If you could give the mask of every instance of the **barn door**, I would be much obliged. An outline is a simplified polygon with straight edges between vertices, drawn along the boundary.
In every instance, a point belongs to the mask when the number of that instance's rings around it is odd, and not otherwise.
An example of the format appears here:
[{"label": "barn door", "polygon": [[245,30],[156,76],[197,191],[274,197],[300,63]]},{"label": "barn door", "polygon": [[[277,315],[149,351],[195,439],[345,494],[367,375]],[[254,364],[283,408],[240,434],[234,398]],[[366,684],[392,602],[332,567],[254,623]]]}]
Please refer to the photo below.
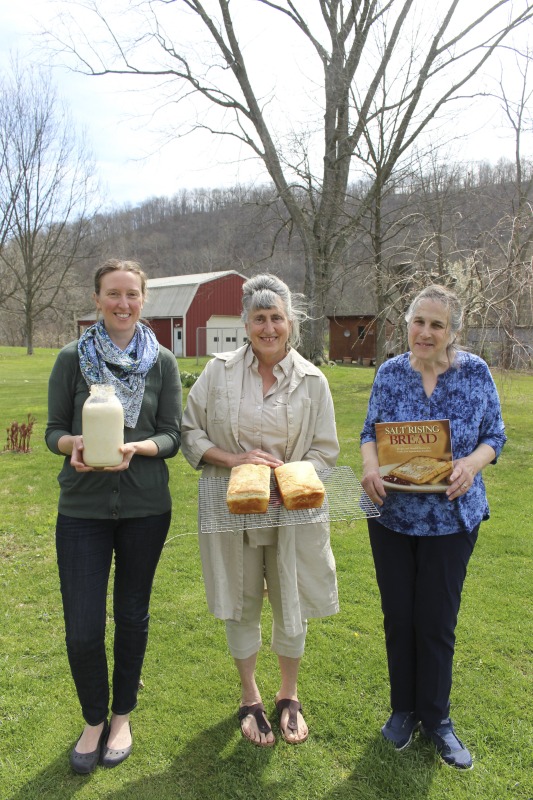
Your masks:
[{"label": "barn door", "polygon": [[183,350],[182,327],[174,327],[173,331],[174,333],[173,352],[176,357],[183,357]]}]

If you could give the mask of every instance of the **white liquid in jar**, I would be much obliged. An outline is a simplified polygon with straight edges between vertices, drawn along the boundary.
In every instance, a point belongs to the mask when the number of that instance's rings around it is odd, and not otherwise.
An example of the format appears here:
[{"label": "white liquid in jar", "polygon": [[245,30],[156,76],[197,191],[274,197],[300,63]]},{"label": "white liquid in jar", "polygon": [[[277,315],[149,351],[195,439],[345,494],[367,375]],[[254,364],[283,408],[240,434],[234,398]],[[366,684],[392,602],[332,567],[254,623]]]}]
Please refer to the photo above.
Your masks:
[{"label": "white liquid in jar", "polygon": [[91,392],[82,409],[82,432],[84,445],[83,454],[84,463],[88,466],[97,467],[117,466],[122,462],[123,456],[119,449],[124,443],[123,435],[124,423],[123,407],[110,386],[92,386]]}]

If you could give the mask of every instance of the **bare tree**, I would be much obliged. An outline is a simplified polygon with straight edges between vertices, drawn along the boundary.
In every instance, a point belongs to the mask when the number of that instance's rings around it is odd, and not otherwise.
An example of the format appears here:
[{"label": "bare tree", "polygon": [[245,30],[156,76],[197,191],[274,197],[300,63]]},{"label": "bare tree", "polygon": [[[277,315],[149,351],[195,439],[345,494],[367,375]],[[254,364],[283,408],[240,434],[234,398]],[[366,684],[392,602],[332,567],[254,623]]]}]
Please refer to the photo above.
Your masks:
[{"label": "bare tree", "polygon": [[64,312],[67,286],[78,260],[88,254],[82,247],[89,235],[95,197],[92,182],[92,165],[83,141],[76,139],[68,114],[59,102],[49,74],[22,67],[15,61],[10,75],[4,80],[0,100],[0,150],[5,160],[0,176],[0,215],[6,222],[6,237],[0,252],[0,266],[4,294],[0,299],[4,311],[18,326],[22,321],[28,354],[32,354],[35,323],[51,310]]},{"label": "bare tree", "polygon": [[474,329],[477,348],[505,368],[531,364],[533,349],[520,335],[533,321],[533,162],[523,157],[523,134],[531,129],[532,121],[530,107],[533,90],[531,84],[531,52],[527,46],[523,52],[515,51],[508,53],[516,63],[513,78],[509,81],[508,66],[502,70],[495,96],[499,101],[507,127],[514,133],[514,161],[500,161],[493,170],[484,189],[487,195],[486,204],[492,211],[492,223],[485,226],[479,231],[476,242],[472,244],[460,270],[464,277],[457,276]]},{"label": "bare tree", "polygon": [[[360,219],[374,201],[380,186],[371,183],[356,215],[346,213],[346,195],[356,149],[370,128],[376,112],[378,91],[387,70],[404,69],[401,93],[379,99],[383,113],[392,113],[396,121],[379,180],[385,186],[400,159],[438,119],[446,105],[468,91],[467,85],[507,37],[533,16],[533,4],[528,0],[497,0],[482,10],[468,0],[453,0],[429,6],[409,0],[319,0],[319,4],[301,0],[255,0],[255,33],[262,29],[261,9],[278,15],[278,26],[292,25],[295,47],[298,40],[306,49],[305,62],[319,91],[312,99],[323,115],[315,130],[320,142],[315,160],[308,159],[313,124],[310,119],[295,121],[292,106],[283,109],[286,118],[301,126],[302,135],[291,138],[290,147],[278,130],[279,117],[274,110],[275,92],[264,89],[264,68],[258,75],[246,46],[246,32],[240,29],[241,16],[229,0],[137,0],[128,13],[142,15],[134,29],[143,33],[127,37],[125,14],[113,25],[104,3],[91,0],[73,5],[93,11],[107,34],[111,50],[94,43],[102,39],[71,26],[51,38],[62,52],[73,57],[73,67],[93,75],[117,74],[158,77],[170,103],[187,104],[192,94],[223,113],[221,123],[204,122],[203,110],[192,119],[191,130],[205,129],[214,135],[229,136],[245,144],[264,165],[279,197],[286,207],[290,225],[300,237],[305,259],[304,291],[310,305],[311,323],[307,328],[303,351],[317,362],[322,356],[325,306],[332,276],[357,232]],[[279,48],[273,39],[269,46],[273,59]],[[386,32],[385,48],[375,46]],[[184,30],[183,40],[174,32]],[[310,79],[305,90],[312,92]],[[459,16],[464,7],[467,18]]]},{"label": "bare tree", "polygon": [[[13,197],[10,191],[0,198],[0,251],[2,250],[8,234],[10,227],[13,210]],[[7,150],[10,137],[3,137],[0,141],[0,175],[4,173],[7,168],[8,153]],[[5,102],[0,107],[0,124],[2,128],[6,127],[6,133],[8,132],[7,127],[7,116]],[[0,87],[0,96],[4,94]],[[3,287],[0,286],[0,298]]]},{"label": "bare tree", "polygon": [[514,133],[515,143],[515,178],[510,237],[505,254],[507,272],[506,297],[502,304],[501,322],[505,335],[503,350],[503,366],[511,366],[516,327],[520,322],[532,324],[532,307],[533,285],[531,281],[533,249],[533,211],[531,197],[533,186],[533,166],[531,162],[526,162],[523,156],[522,141],[524,132],[531,129],[533,122],[531,115],[531,99],[533,95],[533,88],[531,78],[532,54],[528,47],[523,54],[516,56],[521,82],[513,85],[520,91],[517,98],[513,100],[511,92],[507,90],[502,76],[500,83],[500,99],[506,118]]},{"label": "bare tree", "polygon": [[[19,181],[15,180],[13,187],[8,186],[4,181],[0,181],[0,253],[1,255],[10,230],[14,207],[14,203],[20,188],[20,175]],[[0,85],[0,98],[4,101],[0,103],[0,129],[4,132],[0,139],[0,176],[4,175],[8,169],[9,145],[13,138],[13,133],[11,129],[11,118],[8,105],[5,101],[9,93],[4,89],[3,81]],[[7,300],[9,295],[7,274],[0,260],[0,306]]]}]

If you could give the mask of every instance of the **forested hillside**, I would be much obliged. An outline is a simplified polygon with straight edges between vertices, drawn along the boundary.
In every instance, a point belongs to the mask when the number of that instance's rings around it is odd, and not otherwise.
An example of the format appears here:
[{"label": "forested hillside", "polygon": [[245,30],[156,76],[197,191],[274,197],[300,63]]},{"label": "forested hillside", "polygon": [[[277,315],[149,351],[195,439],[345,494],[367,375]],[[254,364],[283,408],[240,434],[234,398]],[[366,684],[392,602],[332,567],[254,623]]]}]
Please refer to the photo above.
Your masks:
[{"label": "forested hillside", "polygon": [[[373,208],[363,215],[357,239],[348,245],[328,287],[328,314],[376,313],[376,282],[387,299],[386,315],[394,320],[401,316],[413,291],[430,280],[455,284],[465,300],[470,324],[528,326],[532,324],[532,277],[531,266],[533,219],[530,208],[532,167],[524,163],[520,177],[510,162],[496,164],[442,165],[421,173],[413,172],[392,184],[381,205],[381,225],[378,251]],[[58,346],[75,335],[74,318],[91,306],[91,277],[98,262],[107,257],[133,258],[140,261],[150,278],[233,268],[246,275],[269,270],[283,277],[295,291],[303,290],[304,264],[301,241],[293,232],[284,207],[270,187],[236,187],[232,189],[181,190],[171,197],[150,198],[138,206],[126,206],[95,215],[83,256],[70,277],[60,302],[36,325],[35,344],[43,346]],[[3,313],[0,334],[3,344],[24,344],[24,330]],[[366,187],[353,185],[344,209],[347,220],[356,212]]]}]

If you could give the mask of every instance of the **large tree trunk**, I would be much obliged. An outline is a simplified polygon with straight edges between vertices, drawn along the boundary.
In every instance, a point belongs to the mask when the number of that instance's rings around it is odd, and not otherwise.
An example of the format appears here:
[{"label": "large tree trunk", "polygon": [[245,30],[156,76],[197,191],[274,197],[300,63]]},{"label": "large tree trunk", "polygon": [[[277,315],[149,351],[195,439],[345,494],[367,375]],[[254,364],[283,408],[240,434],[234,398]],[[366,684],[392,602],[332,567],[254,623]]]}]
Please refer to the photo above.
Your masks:
[{"label": "large tree trunk", "polygon": [[26,331],[26,347],[27,355],[33,355],[33,319],[30,311],[26,313],[25,327]]},{"label": "large tree trunk", "polygon": [[316,240],[312,240],[305,272],[304,287],[304,296],[306,300],[308,317],[303,327],[303,333],[300,351],[302,355],[316,365],[324,363],[325,358],[324,345],[326,318],[327,286],[330,267],[326,255],[320,253],[316,245]]}]

